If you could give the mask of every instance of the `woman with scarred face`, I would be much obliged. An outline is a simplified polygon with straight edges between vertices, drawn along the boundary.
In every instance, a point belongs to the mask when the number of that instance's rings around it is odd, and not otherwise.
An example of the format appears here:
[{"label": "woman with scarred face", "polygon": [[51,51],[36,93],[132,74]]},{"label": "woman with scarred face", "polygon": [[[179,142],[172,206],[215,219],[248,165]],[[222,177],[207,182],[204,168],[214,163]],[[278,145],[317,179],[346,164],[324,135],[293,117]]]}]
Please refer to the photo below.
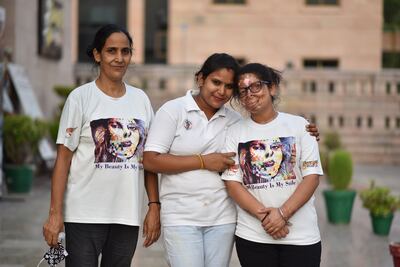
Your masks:
[{"label": "woman with scarred face", "polygon": [[259,63],[251,63],[242,67],[236,74],[233,96],[244,108],[251,115],[228,128],[225,144],[225,151],[239,151],[234,158],[235,164],[221,175],[225,183],[229,194],[236,203],[238,211],[237,224],[235,235],[236,247],[241,266],[246,267],[260,266],[277,267],[283,266],[290,267],[320,267],[321,251],[321,241],[314,204],[314,193],[319,183],[319,178],[322,172],[317,141],[305,131],[306,120],[298,116],[278,111],[276,103],[279,96],[280,72]]}]

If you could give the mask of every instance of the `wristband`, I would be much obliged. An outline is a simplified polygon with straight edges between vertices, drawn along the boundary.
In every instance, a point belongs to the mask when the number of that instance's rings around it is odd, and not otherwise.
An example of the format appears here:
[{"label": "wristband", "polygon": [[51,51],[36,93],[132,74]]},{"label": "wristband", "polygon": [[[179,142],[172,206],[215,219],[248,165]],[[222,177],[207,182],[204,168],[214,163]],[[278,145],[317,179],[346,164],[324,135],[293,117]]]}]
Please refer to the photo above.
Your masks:
[{"label": "wristband", "polygon": [[267,217],[269,214],[268,213],[262,218],[261,222],[263,223],[263,222]]},{"label": "wristband", "polygon": [[161,202],[159,201],[149,201],[148,204],[149,207],[151,205],[149,204],[154,204],[161,205]]},{"label": "wristband", "polygon": [[280,214],[285,222],[287,226],[291,226],[293,224],[291,223],[290,223],[286,217],[285,217],[281,208],[279,206],[278,210]]},{"label": "wristband", "polygon": [[205,167],[203,159],[201,155],[202,154],[197,154],[197,155],[199,159],[201,164],[200,169],[204,169]]}]

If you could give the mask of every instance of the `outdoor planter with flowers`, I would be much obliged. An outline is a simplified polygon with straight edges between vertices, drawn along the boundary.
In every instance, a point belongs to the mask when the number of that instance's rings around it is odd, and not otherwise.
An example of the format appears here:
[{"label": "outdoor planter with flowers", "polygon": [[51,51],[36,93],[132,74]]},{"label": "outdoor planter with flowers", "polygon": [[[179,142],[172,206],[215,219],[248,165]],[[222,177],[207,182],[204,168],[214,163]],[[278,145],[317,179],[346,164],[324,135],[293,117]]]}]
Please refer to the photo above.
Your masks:
[{"label": "outdoor planter with flowers", "polygon": [[376,186],[372,181],[370,187],[360,192],[360,197],[362,201],[364,207],[369,210],[372,224],[373,232],[378,235],[388,235],[390,231],[392,220],[393,220],[395,211],[400,208],[400,198],[391,194],[390,189],[387,187]]},{"label": "outdoor planter with flowers", "polygon": [[46,127],[45,123],[25,115],[18,115],[14,114],[4,116],[3,134],[5,161],[4,168],[6,184],[9,192],[25,193],[30,191],[32,185],[34,164],[36,157],[38,154],[38,145],[40,140],[42,139],[46,132]]}]

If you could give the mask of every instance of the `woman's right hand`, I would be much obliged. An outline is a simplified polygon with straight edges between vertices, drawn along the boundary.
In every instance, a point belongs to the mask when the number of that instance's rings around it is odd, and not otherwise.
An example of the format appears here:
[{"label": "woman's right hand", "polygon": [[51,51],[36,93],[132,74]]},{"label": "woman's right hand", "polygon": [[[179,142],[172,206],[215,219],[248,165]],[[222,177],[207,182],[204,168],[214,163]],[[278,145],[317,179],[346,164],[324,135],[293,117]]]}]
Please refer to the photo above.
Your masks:
[{"label": "woman's right hand", "polygon": [[204,163],[204,168],[210,171],[221,172],[225,171],[228,168],[232,166],[235,162],[232,158],[237,154],[233,152],[228,152],[226,153],[214,153],[203,155],[202,156]]},{"label": "woman's right hand", "polygon": [[57,213],[55,214],[50,214],[43,227],[43,235],[48,245],[52,247],[57,247],[58,243],[58,236],[60,232],[62,232],[64,222],[63,221],[63,217],[61,213]]},{"label": "woman's right hand", "polygon": [[270,235],[276,240],[284,238],[288,235],[289,231],[289,229],[287,225],[286,225],[283,227],[278,231],[273,234]]}]

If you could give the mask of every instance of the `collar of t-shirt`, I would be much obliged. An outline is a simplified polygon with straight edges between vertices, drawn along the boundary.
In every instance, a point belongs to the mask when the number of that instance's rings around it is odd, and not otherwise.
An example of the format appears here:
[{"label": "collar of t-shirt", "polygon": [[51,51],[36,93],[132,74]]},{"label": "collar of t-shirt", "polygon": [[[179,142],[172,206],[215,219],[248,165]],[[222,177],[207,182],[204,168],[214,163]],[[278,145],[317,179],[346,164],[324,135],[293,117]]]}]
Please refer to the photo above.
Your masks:
[{"label": "collar of t-shirt", "polygon": [[[195,101],[193,97],[193,90],[188,90],[185,96],[185,107],[187,111],[187,112],[194,111],[201,111],[201,110]],[[225,117],[226,115],[226,108],[227,107],[223,106],[216,112],[213,117]]]}]

